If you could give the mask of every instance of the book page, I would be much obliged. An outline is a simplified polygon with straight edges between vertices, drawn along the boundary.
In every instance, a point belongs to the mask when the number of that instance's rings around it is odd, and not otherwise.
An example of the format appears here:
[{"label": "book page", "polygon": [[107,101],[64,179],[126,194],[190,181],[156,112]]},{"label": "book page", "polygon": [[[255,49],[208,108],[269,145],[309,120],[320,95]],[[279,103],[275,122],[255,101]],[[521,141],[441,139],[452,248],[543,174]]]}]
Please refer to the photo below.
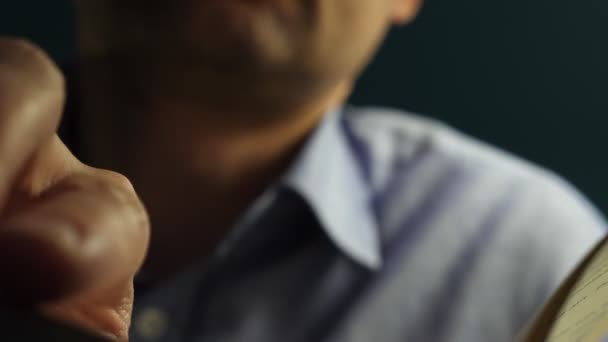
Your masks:
[{"label": "book page", "polygon": [[554,324],[547,340],[551,342],[571,342],[578,341],[585,342],[589,341],[608,342],[608,244],[604,243],[586,266],[558,313]]}]

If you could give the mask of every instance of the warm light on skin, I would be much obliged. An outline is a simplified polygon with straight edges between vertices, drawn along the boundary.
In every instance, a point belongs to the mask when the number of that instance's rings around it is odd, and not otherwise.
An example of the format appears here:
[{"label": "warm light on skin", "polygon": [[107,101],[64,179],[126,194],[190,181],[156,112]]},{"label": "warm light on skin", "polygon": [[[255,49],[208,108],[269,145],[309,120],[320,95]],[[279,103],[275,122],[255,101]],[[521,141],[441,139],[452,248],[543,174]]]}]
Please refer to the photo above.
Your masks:
[{"label": "warm light on skin", "polygon": [[[96,165],[124,173],[132,180],[150,211],[154,229],[148,266],[159,269],[160,261],[173,270],[213,246],[244,208],[274,179],[282,173],[298,148],[321,120],[328,109],[341,103],[347,98],[353,82],[371,58],[391,24],[405,23],[413,18],[419,6],[419,0],[281,0],[280,12],[265,3],[248,6],[239,4],[238,12],[226,12],[227,6],[195,0],[154,1],[128,0],[75,0],[80,18],[80,40],[83,83],[83,111],[87,153]],[[183,246],[183,255],[168,254],[163,248],[172,241]],[[107,140],[107,136],[113,136],[112,145]],[[182,203],[198,203],[190,207]],[[168,203],[167,198],[178,198]]]}]

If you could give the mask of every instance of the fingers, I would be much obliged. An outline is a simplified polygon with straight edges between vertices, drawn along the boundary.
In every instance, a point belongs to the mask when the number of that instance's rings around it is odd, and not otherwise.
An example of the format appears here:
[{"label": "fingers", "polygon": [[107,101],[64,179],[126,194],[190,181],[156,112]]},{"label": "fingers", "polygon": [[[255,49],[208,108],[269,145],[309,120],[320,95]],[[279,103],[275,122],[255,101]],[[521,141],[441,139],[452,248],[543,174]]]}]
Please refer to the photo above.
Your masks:
[{"label": "fingers", "polygon": [[38,147],[52,137],[56,130],[59,122],[65,98],[64,81],[59,70],[43,51],[24,41],[11,39],[0,38],[0,208],[4,204],[12,182]]},{"label": "fingers", "polygon": [[146,253],[149,237],[149,226],[147,214],[128,181],[120,175],[107,171],[87,169],[85,171],[65,178],[34,202],[0,223],[0,274],[4,275],[2,287],[19,301],[36,302],[62,299],[77,292],[81,296],[95,296],[130,280],[142,263]]}]

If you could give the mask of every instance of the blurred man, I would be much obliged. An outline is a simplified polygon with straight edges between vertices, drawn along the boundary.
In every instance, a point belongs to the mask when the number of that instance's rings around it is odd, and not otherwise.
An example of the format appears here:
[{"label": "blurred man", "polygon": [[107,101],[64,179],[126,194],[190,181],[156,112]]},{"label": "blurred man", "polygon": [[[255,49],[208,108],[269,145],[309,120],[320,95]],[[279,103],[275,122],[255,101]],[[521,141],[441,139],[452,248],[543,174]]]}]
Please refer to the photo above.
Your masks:
[{"label": "blurred man", "polygon": [[[89,167],[76,160],[54,134],[63,108],[63,81],[56,67],[38,50],[27,43],[7,39],[0,41],[0,193],[4,206],[0,246],[5,293],[40,306],[44,313],[123,340],[140,341],[510,341],[587,249],[603,234],[605,224],[591,205],[558,177],[460,134],[436,122],[394,111],[343,106],[351,86],[392,24],[408,23],[420,8],[419,0],[74,0],[79,19],[80,58],[68,84],[75,89],[65,119],[65,141]],[[143,208],[128,180],[108,169],[127,175],[147,209]]]}]

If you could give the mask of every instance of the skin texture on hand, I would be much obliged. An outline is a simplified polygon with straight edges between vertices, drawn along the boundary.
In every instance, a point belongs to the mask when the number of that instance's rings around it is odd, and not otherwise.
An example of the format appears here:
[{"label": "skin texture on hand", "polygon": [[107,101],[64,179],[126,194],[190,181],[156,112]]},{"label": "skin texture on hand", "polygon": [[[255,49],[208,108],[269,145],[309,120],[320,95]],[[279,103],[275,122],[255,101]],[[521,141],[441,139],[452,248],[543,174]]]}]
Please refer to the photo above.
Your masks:
[{"label": "skin texture on hand", "polygon": [[113,172],[92,168],[81,163],[70,153],[55,133],[62,113],[65,96],[63,76],[47,56],[36,47],[24,41],[0,38],[0,270],[2,299],[16,304],[36,306],[48,315],[123,341],[127,341],[133,301],[133,278],[145,258],[149,239],[149,221],[146,211],[127,178]]}]

